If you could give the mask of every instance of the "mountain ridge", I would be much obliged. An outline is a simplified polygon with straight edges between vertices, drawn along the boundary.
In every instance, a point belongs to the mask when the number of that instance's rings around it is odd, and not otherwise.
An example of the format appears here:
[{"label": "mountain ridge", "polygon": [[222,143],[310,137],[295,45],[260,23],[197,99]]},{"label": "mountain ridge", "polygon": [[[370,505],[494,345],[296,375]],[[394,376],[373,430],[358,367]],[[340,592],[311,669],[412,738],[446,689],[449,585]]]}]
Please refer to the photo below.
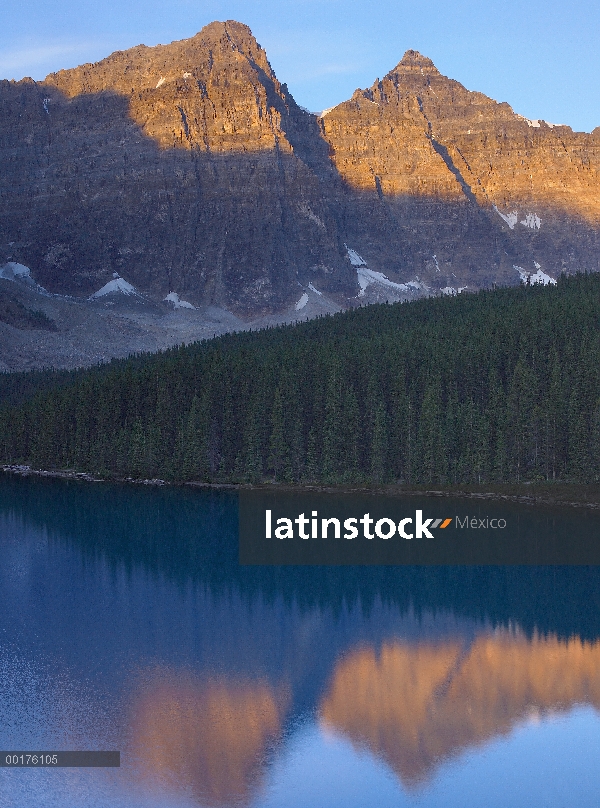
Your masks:
[{"label": "mountain ridge", "polygon": [[[199,309],[216,306],[249,323],[266,316],[287,316],[314,287],[335,308],[520,283],[523,276],[556,278],[563,273],[600,270],[600,127],[590,134],[523,118],[510,108],[443,76],[428,57],[410,49],[387,75],[316,117],[300,108],[246,25],[229,21],[211,23],[191,38],[152,48],[140,45],[97,62],[50,74],[44,81],[0,82],[0,261],[25,264],[37,283],[52,293],[87,299],[118,274],[156,303],[174,293]],[[362,275],[351,259],[351,251],[361,256]]]}]

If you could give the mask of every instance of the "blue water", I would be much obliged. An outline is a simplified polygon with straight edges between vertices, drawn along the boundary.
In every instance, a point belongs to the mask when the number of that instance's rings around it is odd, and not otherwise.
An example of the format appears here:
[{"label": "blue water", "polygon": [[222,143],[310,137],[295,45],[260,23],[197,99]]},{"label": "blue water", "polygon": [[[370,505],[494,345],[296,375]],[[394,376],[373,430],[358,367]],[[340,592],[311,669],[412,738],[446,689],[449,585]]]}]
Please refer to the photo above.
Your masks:
[{"label": "blue water", "polygon": [[[247,806],[251,808],[355,808],[395,806],[578,806],[600,806],[600,571],[589,567],[435,568],[240,568],[237,563],[237,501],[235,493],[157,489],[7,477],[0,478],[0,748],[4,750],[120,749],[120,769],[0,769],[0,806],[26,808]],[[571,510],[574,531],[589,531],[592,516]]]}]

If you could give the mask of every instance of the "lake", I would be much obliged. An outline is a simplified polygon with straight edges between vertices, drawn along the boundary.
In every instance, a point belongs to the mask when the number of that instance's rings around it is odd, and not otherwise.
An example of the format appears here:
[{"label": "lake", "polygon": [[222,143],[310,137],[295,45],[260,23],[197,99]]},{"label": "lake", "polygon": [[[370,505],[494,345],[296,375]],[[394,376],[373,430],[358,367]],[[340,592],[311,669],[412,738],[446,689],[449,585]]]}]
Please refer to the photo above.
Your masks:
[{"label": "lake", "polygon": [[[244,566],[238,565],[238,498],[236,492],[159,488],[6,476],[0,474],[0,749],[5,750],[120,750],[121,768],[0,769],[0,805],[15,808],[190,808],[200,806],[263,808],[323,808],[511,806],[598,806],[600,802],[600,568],[588,566]],[[586,510],[509,505],[519,523],[569,524],[574,536],[600,542],[598,515]],[[443,513],[484,512],[498,505],[446,500]]]}]

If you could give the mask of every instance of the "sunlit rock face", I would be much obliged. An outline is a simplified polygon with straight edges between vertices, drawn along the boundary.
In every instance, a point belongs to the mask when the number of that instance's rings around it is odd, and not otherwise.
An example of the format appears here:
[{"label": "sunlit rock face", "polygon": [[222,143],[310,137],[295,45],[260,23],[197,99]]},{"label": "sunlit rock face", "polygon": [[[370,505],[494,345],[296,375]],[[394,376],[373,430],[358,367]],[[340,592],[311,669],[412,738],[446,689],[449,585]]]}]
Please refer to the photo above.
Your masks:
[{"label": "sunlit rock face", "polygon": [[139,760],[141,781],[151,790],[161,784],[171,790],[191,793],[200,803],[217,806],[248,804],[261,781],[264,764],[264,757],[281,732],[287,697],[285,693],[276,691],[267,684],[226,680],[200,681],[180,673],[168,675],[164,672],[137,699],[132,707],[131,730],[134,754]]},{"label": "sunlit rock face", "polygon": [[265,53],[246,26],[231,21],[226,23],[212,23],[190,39],[150,48],[142,45],[124,52],[116,52],[103,61],[48,75],[45,83],[56,87],[69,98],[85,94],[112,92],[128,99],[128,113],[143,133],[152,138],[164,149],[177,146],[190,150],[194,147],[205,152],[230,153],[280,149],[284,153],[292,153],[292,148],[286,137],[291,102],[295,113],[301,112],[273,73]]},{"label": "sunlit rock face", "polygon": [[333,172],[315,117],[301,110],[271,70],[265,54],[246,26],[231,22],[210,24],[194,38],[154,48],[139,47],[116,53],[101,62],[49,75],[45,82],[0,82],[0,142],[3,190],[0,202],[0,249],[25,256],[36,280],[52,292],[91,295],[111,279],[115,270],[139,290],[161,301],[174,289],[193,304],[219,305],[246,316],[281,310],[297,301],[299,287],[314,282],[321,291],[344,297],[357,294],[356,278],[321,186]]},{"label": "sunlit rock face", "polygon": [[[116,274],[156,302],[174,292],[195,307],[220,306],[247,320],[292,309],[313,284],[335,308],[413,296],[392,294],[393,284],[413,283],[418,296],[516,283],[540,270],[554,280],[562,272],[600,270],[600,129],[590,135],[518,116],[507,103],[498,103],[441,75],[429,59],[411,50],[389,74],[319,117],[301,109],[271,69],[267,56],[246,25],[231,21],[212,23],[190,39],[150,48],[141,45],[94,63],[48,75],[44,83],[0,81],[0,264],[18,261],[31,269],[33,279],[51,292],[89,298]],[[392,285],[364,297],[345,245],[359,254],[371,272],[384,274]]]},{"label": "sunlit rock face", "polygon": [[445,82],[429,59],[419,59],[427,72],[423,73],[412,63],[416,60],[408,55],[390,74],[367,90],[357,90],[350,100],[336,106],[321,118],[324,134],[333,147],[333,160],[342,177],[353,187],[368,190],[380,190],[386,197],[403,194],[416,197],[427,197],[464,202],[464,193],[457,179],[449,171],[441,155],[435,150],[423,111],[421,97],[423,88],[429,88],[432,80],[440,79]]},{"label": "sunlit rock face", "polygon": [[448,277],[448,286],[465,285],[471,289],[496,283],[514,283],[515,264],[535,273],[538,263],[553,276],[587,267],[597,272],[600,220],[600,129],[590,135],[541,121],[530,121],[514,113],[508,103],[499,103],[440,74],[430,59],[410,50],[394,69],[366,90],[357,90],[351,99],[333,108],[320,119],[338,171],[349,185],[365,193],[350,217],[362,254],[371,264],[407,279],[407,267],[438,289],[441,276]]},{"label": "sunlit rock face", "polygon": [[321,706],[321,720],[324,727],[347,736],[360,748],[365,748],[385,760],[406,785],[412,785],[429,777],[440,763],[466,749],[508,733],[519,724],[538,719],[545,714],[567,710],[579,704],[590,704],[600,711],[600,644],[537,638],[531,639],[503,631],[475,638],[472,643],[456,641],[413,644],[393,642],[384,645],[379,654],[370,648],[357,650],[338,663]]},{"label": "sunlit rock face", "polygon": [[357,90],[350,100],[334,108],[322,118],[325,135],[334,148],[334,162],[344,178],[358,187],[375,188],[377,177],[384,195],[406,194],[451,199],[476,199],[482,207],[496,206],[504,214],[517,207],[517,222],[528,229],[541,229],[540,215],[534,219],[536,206],[556,207],[596,223],[600,223],[600,140],[597,134],[573,133],[570,127],[528,120],[516,114],[507,103],[498,103],[479,92],[470,92],[459,83],[441,75],[431,61],[414,51],[408,51],[396,67],[366,90]]}]

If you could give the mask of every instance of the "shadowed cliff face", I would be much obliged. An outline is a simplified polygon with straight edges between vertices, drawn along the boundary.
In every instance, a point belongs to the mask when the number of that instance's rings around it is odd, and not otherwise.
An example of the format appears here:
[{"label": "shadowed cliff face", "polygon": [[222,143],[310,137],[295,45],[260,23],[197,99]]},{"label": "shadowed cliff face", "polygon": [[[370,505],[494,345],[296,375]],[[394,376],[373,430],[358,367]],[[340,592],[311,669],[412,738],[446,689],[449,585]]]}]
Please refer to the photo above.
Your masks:
[{"label": "shadowed cliff face", "polygon": [[549,713],[568,710],[579,704],[590,704],[600,711],[600,645],[578,641],[562,642],[552,638],[531,640],[503,631],[477,637],[470,644],[451,639],[438,644],[427,643],[415,644],[392,642],[384,645],[379,654],[368,648],[356,651],[338,663],[321,709],[322,724],[346,735],[360,747],[365,747],[385,760],[406,784],[415,784],[431,775],[440,763],[464,749],[482,744],[495,737],[508,733],[517,725]]},{"label": "shadowed cliff face", "polygon": [[174,290],[196,305],[220,305],[246,317],[284,310],[312,283],[342,306],[357,305],[359,286],[344,244],[358,251],[371,270],[386,273],[393,282],[419,281],[422,294],[519,282],[519,270],[534,274],[538,266],[555,278],[561,271],[600,270],[600,137],[522,119],[506,104],[500,104],[441,75],[430,60],[411,50],[387,76],[319,118],[302,110],[274,74],[264,52],[244,24],[214,22],[190,39],[152,48],[142,46],[113,54],[101,62],[49,75],[45,81],[0,82],[0,261],[16,260],[31,267],[35,280],[53,292],[90,295],[117,273],[157,300]]},{"label": "shadowed cliff face", "polygon": [[[119,272],[141,290],[162,298],[173,289],[197,304],[216,304],[250,315],[279,309],[299,298],[298,284],[318,283],[320,290],[347,297],[357,293],[356,279],[335,220],[325,203],[320,181],[333,173],[315,118],[300,109],[272,73],[264,54],[245,25],[215,23],[190,40],[156,48],[141,47],[111,56],[102,62],[51,75],[43,84],[0,82],[1,148],[3,153],[2,192],[0,203],[0,241],[8,252],[18,252],[39,282],[51,291],[90,294]],[[306,161],[297,157],[292,142]]]}]

